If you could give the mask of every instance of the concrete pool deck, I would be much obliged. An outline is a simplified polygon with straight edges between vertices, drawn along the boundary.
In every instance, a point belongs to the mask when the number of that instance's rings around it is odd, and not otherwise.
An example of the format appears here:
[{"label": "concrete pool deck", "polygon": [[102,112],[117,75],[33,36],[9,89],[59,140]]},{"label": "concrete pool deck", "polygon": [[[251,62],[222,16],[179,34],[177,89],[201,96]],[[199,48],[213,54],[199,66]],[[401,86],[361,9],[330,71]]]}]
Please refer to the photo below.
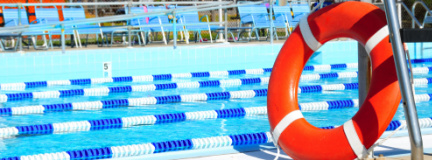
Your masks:
[{"label": "concrete pool deck", "polygon": [[[411,159],[410,154],[410,144],[409,137],[405,136],[399,137],[390,138],[381,145],[377,146],[374,151],[375,158],[369,158],[369,160],[375,159],[378,160],[407,160]],[[277,151],[274,147],[265,148],[267,147],[262,147],[260,150],[247,152],[219,155],[203,157],[187,158],[182,160],[222,160],[220,159],[227,160],[264,160],[275,159]],[[423,136],[424,154],[424,160],[432,160],[432,134],[428,134]],[[288,156],[281,150],[281,155],[279,156],[279,160],[291,160],[292,158]],[[378,157],[381,153],[384,157]]]}]

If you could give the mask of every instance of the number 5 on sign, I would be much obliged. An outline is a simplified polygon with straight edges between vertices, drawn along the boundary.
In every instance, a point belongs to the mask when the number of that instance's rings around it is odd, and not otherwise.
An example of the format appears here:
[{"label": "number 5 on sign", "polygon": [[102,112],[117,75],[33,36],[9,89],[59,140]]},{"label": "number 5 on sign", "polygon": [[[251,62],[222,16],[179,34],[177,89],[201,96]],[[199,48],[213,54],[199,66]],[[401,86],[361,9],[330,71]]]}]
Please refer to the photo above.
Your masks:
[{"label": "number 5 on sign", "polygon": [[103,62],[103,77],[112,77],[112,63],[110,62]]}]

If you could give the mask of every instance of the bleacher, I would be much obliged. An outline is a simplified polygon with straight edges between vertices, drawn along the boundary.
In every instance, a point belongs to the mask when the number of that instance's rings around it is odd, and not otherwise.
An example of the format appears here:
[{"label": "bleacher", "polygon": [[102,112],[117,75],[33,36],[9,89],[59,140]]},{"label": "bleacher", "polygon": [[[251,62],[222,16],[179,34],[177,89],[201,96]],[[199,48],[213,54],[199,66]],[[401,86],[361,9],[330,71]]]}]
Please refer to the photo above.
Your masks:
[{"label": "bleacher", "polygon": [[[0,1],[6,1],[2,5],[0,23],[4,23],[2,28],[15,27],[16,31],[11,34],[7,34],[0,29],[0,46],[3,51],[13,51],[31,49],[30,44],[35,49],[46,49],[65,48],[66,44],[71,47],[79,48],[89,46],[86,44],[96,44],[100,46],[130,46],[137,44],[144,46],[160,38],[167,46],[171,41],[175,44],[184,42],[188,44],[190,39],[196,43],[205,42],[215,42],[217,38],[231,40],[236,43],[238,39],[259,40],[261,36],[266,36],[266,41],[279,38],[278,33],[285,33],[285,38],[294,27],[292,20],[298,20],[303,14],[295,14],[292,18],[285,11],[281,17],[277,5],[274,9],[274,14],[270,15],[270,5],[253,2],[235,4],[226,1],[223,8],[237,8],[239,17],[240,26],[220,26],[227,22],[219,22],[207,15],[201,15],[199,11],[216,10],[220,5],[216,2],[207,2],[196,5],[189,3],[172,2],[170,6],[160,2],[141,2],[128,3],[122,2],[100,3],[96,5],[123,6],[123,13],[117,8],[116,13],[121,15],[114,15],[100,17],[96,16],[98,10],[91,11],[87,8],[96,8],[83,3],[66,3],[60,0],[52,0],[48,3],[56,3],[51,5],[34,0],[27,3],[23,3],[20,24],[17,15],[11,15],[12,11],[17,14],[18,3],[4,0]],[[290,10],[298,11],[297,7],[305,7],[296,5],[289,5]],[[36,30],[24,29],[22,25],[28,25]],[[5,24],[5,20],[13,21]],[[175,10],[176,16],[172,17]],[[127,19],[126,15],[132,17]],[[40,30],[41,26],[46,27]]]}]

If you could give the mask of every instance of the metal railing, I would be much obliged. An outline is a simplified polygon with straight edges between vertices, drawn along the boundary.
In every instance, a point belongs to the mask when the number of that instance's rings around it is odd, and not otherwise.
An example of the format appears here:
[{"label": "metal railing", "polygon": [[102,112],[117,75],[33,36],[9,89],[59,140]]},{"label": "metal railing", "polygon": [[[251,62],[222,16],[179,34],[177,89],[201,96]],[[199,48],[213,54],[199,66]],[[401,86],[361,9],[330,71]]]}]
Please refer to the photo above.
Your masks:
[{"label": "metal railing", "polygon": [[[107,22],[122,21],[153,16],[172,14],[175,19],[175,14],[187,12],[197,11],[205,11],[219,9],[225,9],[225,22],[211,22],[208,24],[216,24],[221,25],[225,24],[224,26],[225,38],[228,34],[227,25],[227,9],[242,6],[248,5],[261,4],[268,1],[257,1],[259,2],[254,2],[238,4],[231,4],[234,2],[193,2],[192,4],[201,4],[203,5],[199,5],[165,10],[146,13],[119,15],[104,17],[91,18],[80,20],[66,21],[62,21],[54,23],[45,24],[23,25],[16,26],[12,27],[4,27],[0,28],[0,33],[12,33],[10,32],[20,33],[28,31],[40,31],[61,30],[62,52],[65,53],[65,37],[64,32],[65,26],[74,26],[82,24],[98,23]],[[94,5],[106,5],[110,4],[117,5],[126,5],[129,7],[135,5],[148,4],[191,4],[190,2],[131,2],[127,3],[123,2],[112,2],[108,3],[53,3],[45,4],[41,3],[13,4],[0,4],[0,6],[15,7],[21,8],[25,6],[71,6]],[[177,31],[176,27],[177,23],[174,19],[172,25],[146,25],[132,26],[135,27],[142,27],[173,26],[174,48],[178,47],[176,43],[177,37]],[[112,28],[127,28],[130,30],[131,26],[127,25],[123,26],[112,26]],[[21,12],[18,12],[18,16],[19,24],[21,24]],[[203,25],[201,24],[186,24],[189,25]],[[270,34],[272,40],[273,38],[273,34]],[[272,19],[270,19],[272,25]],[[96,30],[97,28],[91,28]],[[76,29],[81,29],[79,28],[73,28]],[[128,39],[131,41],[131,38]],[[131,44],[129,41],[129,45]]]},{"label": "metal railing", "polygon": [[[417,4],[421,4],[426,11],[427,14],[428,12],[430,16],[432,16],[432,12],[422,0],[418,0],[414,2],[412,8],[412,15],[413,13],[412,17],[415,18],[415,11]],[[412,23],[412,28],[415,28],[415,25],[413,20]],[[421,26],[422,29],[424,26],[424,22]]]},{"label": "metal railing", "polygon": [[189,2],[107,2],[99,3],[95,2],[73,3],[20,3],[15,4],[11,3],[4,3],[0,4],[0,6],[11,7],[18,7],[18,5],[25,6],[96,6],[115,5],[130,5],[128,4],[137,5],[167,5],[173,4],[171,5],[184,4],[216,4],[233,3],[231,2],[208,2],[202,1],[204,2],[196,1],[191,1]]},{"label": "metal railing", "polygon": [[401,1],[396,2],[401,5],[412,19],[412,26],[413,24],[412,28],[415,28],[415,24],[416,24],[420,27],[418,28],[423,28],[423,26],[415,16],[414,10],[412,11],[408,8],[410,7],[405,6],[407,5]]},{"label": "metal railing", "polygon": [[[220,4],[208,4],[210,5],[195,6],[187,7],[176,9],[170,9],[162,11],[158,11],[147,13],[143,13],[135,14],[133,13],[125,15],[121,15],[106,17],[90,18],[82,20],[76,20],[56,22],[57,23],[43,24],[25,25],[10,27],[4,27],[0,28],[0,33],[19,32],[24,32],[30,29],[33,31],[44,30],[56,30],[61,29],[61,26],[72,26],[76,25],[93,23],[110,22],[115,21],[128,20],[140,18],[144,18],[152,16],[165,15],[169,13],[174,13],[172,12],[180,13],[194,11],[209,10],[214,9],[219,7],[212,7]],[[115,27],[122,28],[126,28],[129,26],[112,26]],[[21,12],[18,12],[19,22],[21,19]],[[224,4],[229,4],[228,2]]]},{"label": "metal railing", "polygon": [[407,123],[408,129],[411,145],[411,159],[422,160],[423,158],[423,145],[417,112],[414,98],[414,94],[409,75],[406,57],[403,46],[400,33],[400,25],[397,14],[396,9],[396,4],[395,0],[384,0],[384,4],[389,31],[389,35],[390,41],[392,45],[393,53],[396,66],[397,75],[401,92],[402,98],[402,102]]}]

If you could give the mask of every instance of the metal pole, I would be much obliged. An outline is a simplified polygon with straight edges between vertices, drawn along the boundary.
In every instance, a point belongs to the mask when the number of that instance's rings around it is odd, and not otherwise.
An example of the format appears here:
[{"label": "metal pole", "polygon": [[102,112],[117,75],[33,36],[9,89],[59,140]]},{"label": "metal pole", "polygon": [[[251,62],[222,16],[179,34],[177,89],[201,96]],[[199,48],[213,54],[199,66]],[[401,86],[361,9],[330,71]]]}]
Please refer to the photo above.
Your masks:
[{"label": "metal pole", "polygon": [[[98,17],[98,5],[95,5],[95,17]],[[99,0],[95,0],[96,4],[98,1]]]},{"label": "metal pole", "polygon": [[[370,59],[367,52],[363,46],[359,42],[358,44],[358,83],[359,87],[358,91],[359,95],[359,105],[360,107],[363,103],[366,97],[369,90],[371,77],[371,64]],[[362,2],[371,3],[373,2],[370,0],[361,0]]]},{"label": "metal pole", "polygon": [[64,26],[62,23],[61,28],[61,45],[63,55],[65,52],[65,44],[66,46],[65,41],[65,35],[64,30]]},{"label": "metal pole", "polygon": [[358,83],[359,87],[358,91],[359,95],[359,105],[360,107],[363,103],[366,97],[369,90],[371,77],[371,64],[370,59],[364,47],[359,43],[358,44]]},{"label": "metal pole", "polygon": [[398,17],[399,25],[402,26],[402,13],[401,15],[402,8],[400,3],[397,3],[397,11],[398,15],[397,13]]},{"label": "metal pole", "polygon": [[274,31],[273,26],[274,26],[273,21],[273,0],[269,0],[270,5],[270,9],[268,10],[270,10],[269,15],[270,13],[270,34],[269,32],[270,36],[270,43],[273,44],[273,37],[274,39],[273,34],[274,34],[273,31],[274,33],[273,29]]},{"label": "metal pole", "polygon": [[21,26],[22,24],[22,19],[21,10],[22,4],[20,3],[18,3],[18,25]]},{"label": "metal pole", "polygon": [[392,47],[396,66],[397,74],[402,95],[404,109],[407,123],[408,131],[410,137],[411,145],[411,159],[423,160],[423,147],[421,134],[418,119],[414,98],[413,93],[413,89],[409,77],[406,57],[403,46],[401,41],[400,32],[399,33],[400,28],[397,16],[396,8],[396,4],[394,0],[384,0],[385,9],[387,18],[387,22],[389,27],[389,38],[392,43]]},{"label": "metal pole", "polygon": [[[415,56],[417,52],[417,44],[418,43],[414,42],[414,52]],[[415,5],[413,5],[412,10],[412,14],[414,14],[410,17],[415,17],[415,11],[414,13],[415,9]],[[415,26],[415,19],[414,18],[410,18],[412,19],[412,27],[414,30]],[[409,9],[405,9],[408,11],[409,11]],[[419,27],[421,27],[420,25]]]},{"label": "metal pole", "polygon": [[[129,22],[128,31],[128,48],[132,48],[132,40],[131,27]],[[131,9],[132,5],[131,1],[129,1],[128,8],[128,13],[131,14]]]},{"label": "metal pole", "polygon": [[[239,8],[235,7],[232,7],[232,9],[233,13],[237,14],[238,13],[237,10]],[[237,4],[237,0],[233,0],[233,3],[234,5]]]},{"label": "metal pole", "polygon": [[[219,22],[220,22],[222,23],[218,26],[222,27],[223,26],[222,21],[223,23],[223,17],[224,15],[222,11],[222,8],[220,8],[218,9],[219,13]],[[220,42],[225,42],[225,40],[223,38],[223,34],[221,33],[219,33],[219,39],[215,41]],[[222,0],[217,0],[220,2],[222,2]],[[222,5],[218,5],[221,7],[222,7]]]},{"label": "metal pole", "polygon": [[[18,25],[21,26],[22,24],[22,19],[21,10],[22,4],[20,3],[18,3]],[[18,38],[19,52],[23,52],[22,41],[22,36],[19,36]]]},{"label": "metal pole", "polygon": [[[176,12],[174,11],[172,12],[173,18],[173,48],[176,49],[177,47],[177,30],[176,26],[177,28],[176,21],[177,21],[176,16]],[[169,35],[168,36],[169,38]]]},{"label": "metal pole", "polygon": [[[225,24],[224,22],[225,27],[224,30],[225,38],[225,42],[228,42],[228,19],[227,8],[224,9]],[[235,39],[235,37],[231,37],[234,39]]]}]

